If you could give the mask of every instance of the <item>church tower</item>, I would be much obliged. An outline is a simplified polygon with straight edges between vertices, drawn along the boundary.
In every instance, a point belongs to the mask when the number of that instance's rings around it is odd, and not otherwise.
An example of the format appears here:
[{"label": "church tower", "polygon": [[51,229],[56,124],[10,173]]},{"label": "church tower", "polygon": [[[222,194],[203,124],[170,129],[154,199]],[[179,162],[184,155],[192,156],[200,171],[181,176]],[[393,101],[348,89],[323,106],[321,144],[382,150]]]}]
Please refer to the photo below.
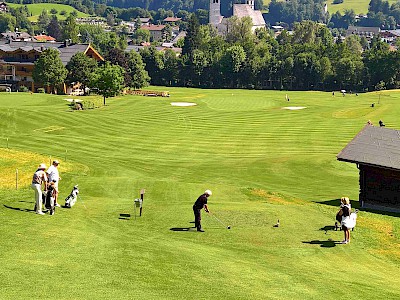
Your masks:
[{"label": "church tower", "polygon": [[253,10],[255,9],[254,2],[254,0],[246,0],[246,4],[250,6]]},{"label": "church tower", "polygon": [[220,24],[221,20],[220,5],[220,0],[210,0],[209,19],[209,23],[215,25]]}]

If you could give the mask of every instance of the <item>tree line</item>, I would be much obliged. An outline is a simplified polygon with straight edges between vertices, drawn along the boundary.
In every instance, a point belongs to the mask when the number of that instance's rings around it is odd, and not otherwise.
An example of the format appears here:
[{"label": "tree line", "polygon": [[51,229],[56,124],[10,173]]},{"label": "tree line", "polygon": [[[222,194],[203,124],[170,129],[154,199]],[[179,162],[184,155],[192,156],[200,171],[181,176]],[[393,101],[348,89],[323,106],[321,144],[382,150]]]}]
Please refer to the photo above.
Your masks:
[{"label": "tree line", "polygon": [[106,57],[105,62],[100,63],[80,52],[74,54],[65,67],[60,58],[59,53],[56,49],[50,48],[43,51],[38,59],[35,63],[32,76],[35,82],[49,87],[56,92],[65,82],[70,85],[78,83],[81,85],[81,89],[86,93],[86,87],[104,97],[104,106],[106,103],[106,98],[116,96],[125,88],[131,88],[138,89],[148,85],[150,79],[147,72],[144,68],[144,64],[140,55],[135,50],[128,53],[116,48],[110,51]]},{"label": "tree line", "polygon": [[310,90],[337,90],[342,89],[358,91],[400,88],[400,55],[398,51],[391,51],[388,45],[381,41],[378,37],[369,42],[354,35],[349,36],[344,39],[335,39],[327,27],[316,22],[306,21],[295,23],[291,34],[284,30],[276,39],[269,30],[257,30],[254,35],[251,30],[251,20],[247,18],[240,19],[234,18],[229,19],[229,33],[225,36],[218,35],[212,26],[200,25],[194,14],[190,20],[181,56],[177,56],[170,50],[163,52],[156,51],[154,47],[146,48],[140,51],[146,69],[151,79],[151,84],[211,88],[236,88]]}]

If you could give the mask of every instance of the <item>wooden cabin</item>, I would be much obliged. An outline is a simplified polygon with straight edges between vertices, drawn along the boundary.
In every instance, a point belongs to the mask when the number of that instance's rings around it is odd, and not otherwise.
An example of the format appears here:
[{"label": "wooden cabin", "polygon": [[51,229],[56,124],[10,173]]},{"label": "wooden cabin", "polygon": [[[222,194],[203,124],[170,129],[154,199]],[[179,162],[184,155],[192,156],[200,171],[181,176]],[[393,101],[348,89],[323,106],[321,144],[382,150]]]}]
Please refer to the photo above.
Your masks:
[{"label": "wooden cabin", "polygon": [[378,127],[370,125],[366,125],[348,144],[337,156],[337,160],[346,162],[355,163],[359,171],[359,197],[360,207],[388,211],[400,212],[400,130],[396,130],[383,127]]}]

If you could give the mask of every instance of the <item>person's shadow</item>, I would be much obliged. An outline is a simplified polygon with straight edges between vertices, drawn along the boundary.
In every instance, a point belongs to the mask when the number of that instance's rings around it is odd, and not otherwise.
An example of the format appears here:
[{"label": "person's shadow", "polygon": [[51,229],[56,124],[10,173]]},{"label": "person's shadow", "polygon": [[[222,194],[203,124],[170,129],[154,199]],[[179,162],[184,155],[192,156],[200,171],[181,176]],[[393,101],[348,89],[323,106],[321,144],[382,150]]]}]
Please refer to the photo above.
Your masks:
[{"label": "person's shadow", "polygon": [[317,240],[314,240],[310,241],[304,241],[301,243],[315,245],[320,245],[320,247],[329,248],[334,247],[338,244],[342,244],[341,243],[340,241],[327,240],[325,241]]},{"label": "person's shadow", "polygon": [[23,212],[34,212],[34,210],[32,209],[20,208],[8,206],[4,204],[3,205],[4,207],[10,209]]},{"label": "person's shadow", "polygon": [[194,231],[192,230],[196,228],[186,227],[173,227],[175,228],[170,228],[171,231]]}]

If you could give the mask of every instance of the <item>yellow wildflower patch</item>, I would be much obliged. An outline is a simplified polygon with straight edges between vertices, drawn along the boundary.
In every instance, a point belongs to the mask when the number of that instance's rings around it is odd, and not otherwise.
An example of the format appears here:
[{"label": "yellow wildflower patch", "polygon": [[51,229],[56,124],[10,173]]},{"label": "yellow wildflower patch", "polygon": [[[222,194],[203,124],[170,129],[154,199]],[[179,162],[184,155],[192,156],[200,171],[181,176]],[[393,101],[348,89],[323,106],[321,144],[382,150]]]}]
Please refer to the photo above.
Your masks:
[{"label": "yellow wildflower patch", "polygon": [[24,187],[30,185],[33,173],[35,172],[37,167],[40,163],[44,163],[48,166],[50,165],[52,160],[56,159],[60,161],[60,172],[68,172],[68,170],[72,169],[72,164],[68,163],[64,163],[61,159],[54,157],[47,156],[31,152],[21,151],[10,149],[0,148],[0,165],[2,166],[0,169],[0,188],[4,188],[8,189],[15,188],[18,182],[18,187]]},{"label": "yellow wildflower patch", "polygon": [[263,198],[268,201],[277,204],[281,204],[285,205],[292,204],[298,204],[303,205],[307,202],[302,201],[298,199],[285,199],[281,196],[274,193],[268,192],[262,189],[252,189],[251,192],[252,195]]}]

